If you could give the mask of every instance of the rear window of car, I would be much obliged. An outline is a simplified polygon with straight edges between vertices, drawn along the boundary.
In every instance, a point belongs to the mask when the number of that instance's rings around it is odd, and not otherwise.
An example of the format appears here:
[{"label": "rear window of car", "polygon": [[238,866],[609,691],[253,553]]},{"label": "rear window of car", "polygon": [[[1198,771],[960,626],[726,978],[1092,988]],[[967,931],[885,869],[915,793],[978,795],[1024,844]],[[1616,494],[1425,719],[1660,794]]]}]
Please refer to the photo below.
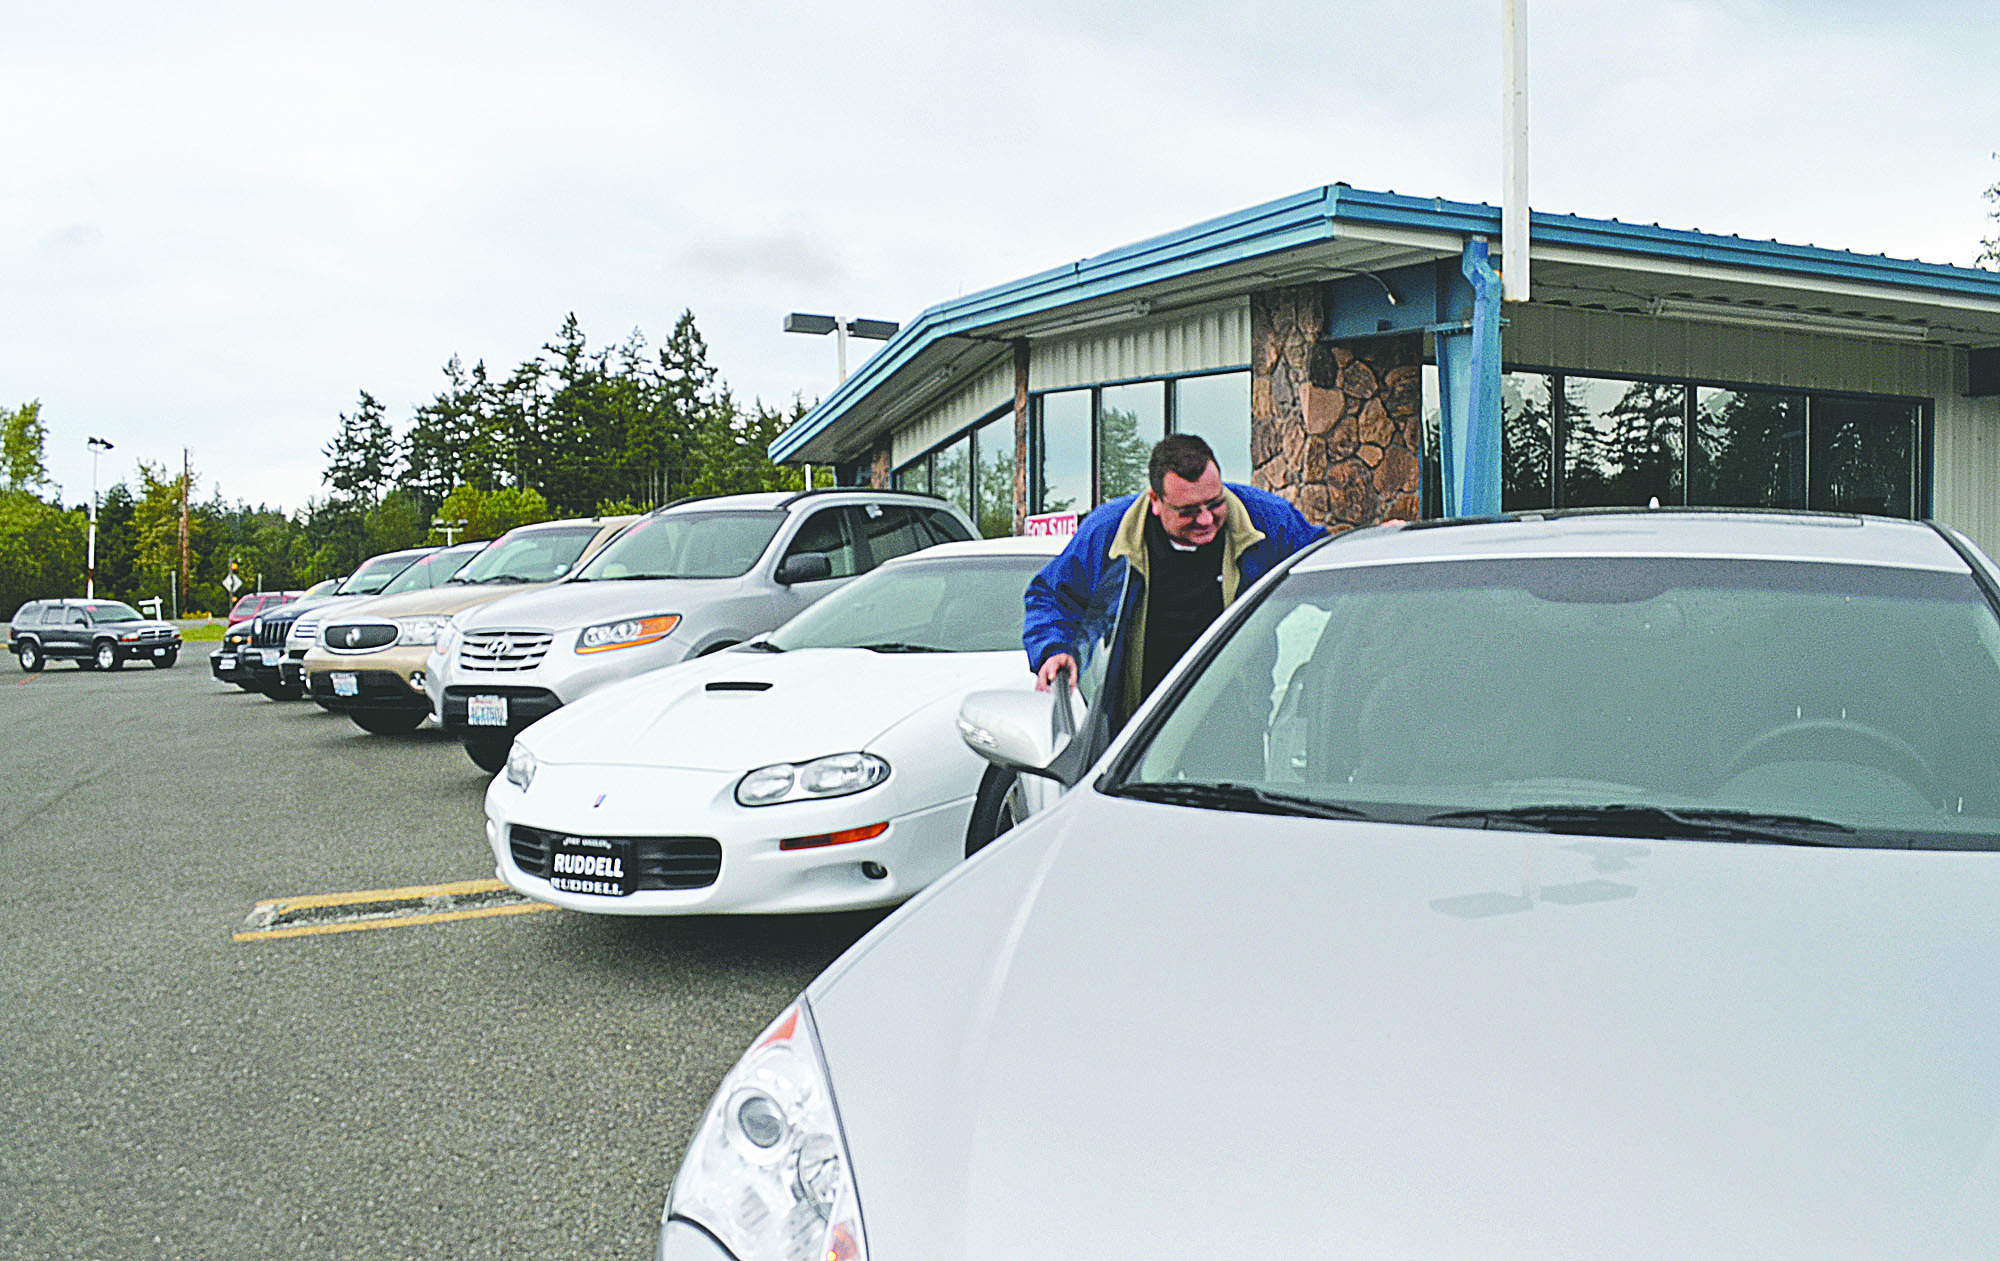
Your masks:
[{"label": "rear window of car", "polygon": [[720,510],[716,511],[678,511],[650,517],[634,524],[578,571],[577,580],[589,581],[673,578],[731,578],[746,574],[764,553],[786,516],[779,510]]},{"label": "rear window of car", "polygon": [[449,580],[454,584],[527,583],[550,582],[567,575],[600,528],[595,524],[571,527],[541,527],[510,532],[476,556]]},{"label": "rear window of car", "polygon": [[1048,559],[1047,555],[915,559],[880,568],[818,601],[766,638],[769,645],[785,651],[818,648],[866,648],[881,652],[1021,652],[1025,587]]},{"label": "rear window of car", "polygon": [[409,554],[385,554],[365,562],[340,586],[339,593],[346,595],[376,595],[393,579],[420,557]]}]

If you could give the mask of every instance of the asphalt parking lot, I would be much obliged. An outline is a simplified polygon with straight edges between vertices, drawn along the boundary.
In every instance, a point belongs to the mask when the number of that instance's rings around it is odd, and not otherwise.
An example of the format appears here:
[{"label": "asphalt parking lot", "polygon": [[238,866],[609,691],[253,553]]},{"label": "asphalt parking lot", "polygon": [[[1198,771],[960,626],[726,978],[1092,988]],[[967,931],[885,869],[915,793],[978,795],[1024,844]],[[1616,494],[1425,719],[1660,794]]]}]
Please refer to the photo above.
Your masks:
[{"label": "asphalt parking lot", "polygon": [[465,918],[401,916],[365,924],[304,916],[302,935],[268,934],[273,905],[341,905],[341,894],[454,886],[491,878],[479,807],[486,779],[441,731],[375,737],[307,703],[280,704],[214,682],[199,643],[170,671],[140,666],[105,675],[66,665],[0,675],[0,898],[8,931],[0,1013],[0,1257],[636,1258],[650,1256],[658,1212],[687,1136],[721,1075],[772,1014],[880,916],[630,921],[499,905]]}]

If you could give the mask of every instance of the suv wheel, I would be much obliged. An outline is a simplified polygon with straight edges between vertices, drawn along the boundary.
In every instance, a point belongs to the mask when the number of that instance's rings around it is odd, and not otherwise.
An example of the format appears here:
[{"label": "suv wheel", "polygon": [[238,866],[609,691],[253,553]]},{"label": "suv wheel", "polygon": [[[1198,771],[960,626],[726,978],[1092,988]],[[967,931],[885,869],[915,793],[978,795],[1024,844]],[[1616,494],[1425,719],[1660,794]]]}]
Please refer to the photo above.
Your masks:
[{"label": "suv wheel", "polygon": [[511,736],[497,737],[482,736],[464,738],[464,747],[471,760],[483,770],[489,773],[497,773],[505,768],[511,748]]},{"label": "suv wheel", "polygon": [[163,669],[172,667],[176,664],[178,656],[178,649],[173,649],[162,655],[152,658],[152,664],[157,668]]},{"label": "suv wheel", "polygon": [[33,640],[21,640],[16,648],[21,670],[28,672],[40,671],[45,663],[45,657],[38,643]]},{"label": "suv wheel", "polygon": [[97,642],[94,650],[93,663],[96,668],[107,671],[116,670],[123,664],[116,644],[108,640]]}]

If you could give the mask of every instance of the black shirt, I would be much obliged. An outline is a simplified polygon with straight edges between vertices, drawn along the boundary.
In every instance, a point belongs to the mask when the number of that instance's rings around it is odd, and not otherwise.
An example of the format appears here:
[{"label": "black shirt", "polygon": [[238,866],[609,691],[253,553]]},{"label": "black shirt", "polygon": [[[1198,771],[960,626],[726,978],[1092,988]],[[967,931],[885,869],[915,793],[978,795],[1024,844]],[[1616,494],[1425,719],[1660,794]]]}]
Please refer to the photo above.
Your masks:
[{"label": "black shirt", "polygon": [[1223,553],[1222,536],[1191,550],[1182,550],[1169,539],[1156,516],[1148,512],[1145,528],[1148,568],[1147,609],[1142,670],[1142,695],[1148,695],[1222,610],[1221,570]]}]

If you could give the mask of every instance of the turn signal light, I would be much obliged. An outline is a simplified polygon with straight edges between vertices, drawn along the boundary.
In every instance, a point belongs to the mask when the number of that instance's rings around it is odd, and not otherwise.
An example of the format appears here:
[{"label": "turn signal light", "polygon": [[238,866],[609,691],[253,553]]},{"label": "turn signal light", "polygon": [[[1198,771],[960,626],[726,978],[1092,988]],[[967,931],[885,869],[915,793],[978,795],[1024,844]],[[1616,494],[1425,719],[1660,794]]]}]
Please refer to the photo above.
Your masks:
[{"label": "turn signal light", "polygon": [[886,821],[866,826],[829,833],[784,839],[779,842],[780,850],[797,850],[822,847],[871,840],[885,833],[889,825]]}]

